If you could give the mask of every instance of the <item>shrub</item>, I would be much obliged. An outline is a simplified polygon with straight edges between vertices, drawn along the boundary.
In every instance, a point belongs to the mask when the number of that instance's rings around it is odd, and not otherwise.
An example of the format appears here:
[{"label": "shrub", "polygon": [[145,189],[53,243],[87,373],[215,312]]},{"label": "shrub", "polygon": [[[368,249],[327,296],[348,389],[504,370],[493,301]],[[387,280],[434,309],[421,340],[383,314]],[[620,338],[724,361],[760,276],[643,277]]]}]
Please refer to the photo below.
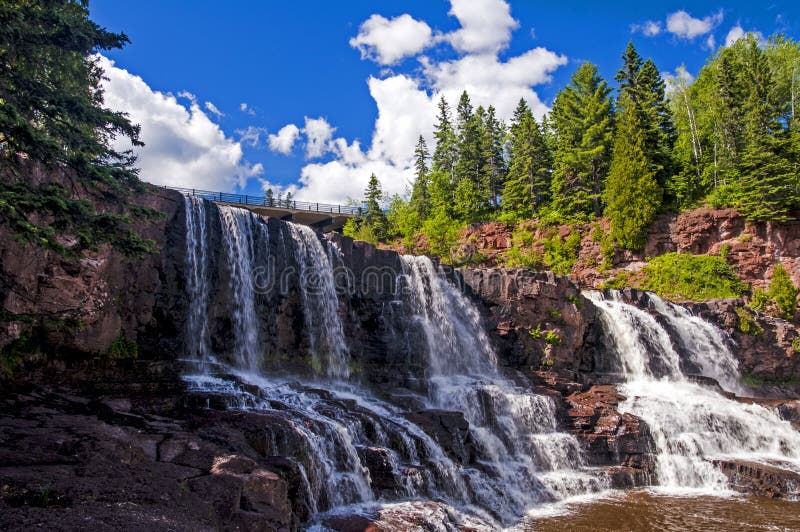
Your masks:
[{"label": "shrub", "polygon": [[740,297],[748,288],[735,273],[729,264],[719,256],[713,256],[669,253],[651,260],[642,270],[642,279],[639,288],[652,291],[663,297],[700,301],[711,299]]},{"label": "shrub", "polygon": [[794,353],[800,353],[800,338],[796,338],[792,340],[791,347]]},{"label": "shrub", "polygon": [[738,317],[737,324],[737,329],[742,333],[750,335],[757,336],[763,333],[763,329],[755,320],[745,308],[741,307],[737,307],[735,311]]},{"label": "shrub", "polygon": [[750,308],[758,312],[764,312],[767,308],[771,301],[771,298],[768,292],[762,289],[758,288],[753,291],[749,305]]},{"label": "shrub", "polygon": [[543,259],[542,255],[534,250],[523,250],[518,246],[514,245],[502,254],[501,260],[504,267],[509,268],[516,268],[539,269],[543,268]]},{"label": "shrub", "polygon": [[779,317],[789,320],[792,320],[797,310],[797,302],[798,290],[794,285],[788,273],[782,263],[778,263],[774,269],[772,279],[770,283],[769,294],[777,308]]},{"label": "shrub", "polygon": [[536,329],[532,329],[529,331],[529,335],[533,338],[535,339],[539,339],[543,336],[542,335],[541,325],[537,325]]},{"label": "shrub", "polygon": [[553,272],[560,275],[567,275],[571,273],[574,265],[577,260],[581,242],[581,232],[573,229],[563,240],[558,234],[554,234],[543,241],[544,252],[544,263]]}]

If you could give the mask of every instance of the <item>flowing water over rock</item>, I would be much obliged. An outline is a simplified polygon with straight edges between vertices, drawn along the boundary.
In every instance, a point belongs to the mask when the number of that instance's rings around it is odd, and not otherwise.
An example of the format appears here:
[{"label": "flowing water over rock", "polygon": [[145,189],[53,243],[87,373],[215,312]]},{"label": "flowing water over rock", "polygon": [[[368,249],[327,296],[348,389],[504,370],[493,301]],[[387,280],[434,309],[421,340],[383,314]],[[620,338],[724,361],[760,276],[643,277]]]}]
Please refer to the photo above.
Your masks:
[{"label": "flowing water over rock", "polygon": [[[199,373],[185,377],[196,394],[225,399],[231,407],[269,412],[292,430],[267,442],[267,454],[291,457],[300,470],[311,515],[375,500],[442,500],[489,523],[512,524],[536,505],[603,489],[606,483],[583,466],[579,443],[574,437],[558,430],[555,403],[549,398],[531,393],[501,374],[477,309],[427,257],[403,257],[396,279],[396,291],[383,319],[391,322],[394,339],[407,341],[409,362],[408,387],[398,400],[380,399],[365,387],[351,371],[351,356],[343,320],[349,319],[347,296],[337,293],[335,267],[342,259],[337,248],[306,227],[282,223],[271,240],[265,220],[249,211],[187,199],[188,290],[193,314],[187,319],[188,336],[210,347],[190,349]],[[300,327],[312,374],[286,377],[263,369],[281,353],[268,353],[265,331],[289,314],[294,327]],[[229,330],[233,343],[225,357],[212,353],[213,341],[201,340],[209,335],[209,296],[227,290],[226,314],[215,318]],[[206,262],[216,209],[224,256],[215,276],[208,273]],[[268,290],[299,291],[300,308],[280,311],[265,305]],[[282,252],[286,272],[271,271],[269,253]],[[275,279],[293,269],[296,279],[283,282]],[[271,300],[287,306],[285,293]]]},{"label": "flowing water over rock", "polygon": [[738,402],[712,388],[695,383],[684,368],[695,368],[705,377],[713,378],[730,392],[740,392],[745,389],[739,384],[735,361],[720,331],[690,314],[687,310],[649,294],[649,311],[625,303],[619,291],[606,293],[589,292],[585,295],[599,308],[609,345],[615,355],[625,381],[620,390],[628,399],[618,407],[621,412],[630,412],[644,419],[650,427],[657,447],[657,473],[660,486],[670,490],[698,489],[713,492],[724,492],[728,487],[728,480],[713,460],[741,460],[775,464],[793,470],[800,470],[800,435],[773,410],[757,405]]}]

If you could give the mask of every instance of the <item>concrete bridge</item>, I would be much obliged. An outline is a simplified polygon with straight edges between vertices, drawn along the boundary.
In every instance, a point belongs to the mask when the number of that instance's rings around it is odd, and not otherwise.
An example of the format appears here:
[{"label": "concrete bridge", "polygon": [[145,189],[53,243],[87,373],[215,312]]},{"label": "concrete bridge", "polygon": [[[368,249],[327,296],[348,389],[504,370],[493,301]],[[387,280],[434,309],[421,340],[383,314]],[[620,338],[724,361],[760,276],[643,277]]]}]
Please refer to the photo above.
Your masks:
[{"label": "concrete bridge", "polygon": [[330,204],[273,198],[264,196],[246,195],[164,186],[164,188],[180,191],[185,194],[195,196],[221,204],[244,208],[265,216],[275,217],[321,230],[325,232],[340,230],[348,219],[360,217],[363,213],[363,208],[359,206],[346,206]]}]

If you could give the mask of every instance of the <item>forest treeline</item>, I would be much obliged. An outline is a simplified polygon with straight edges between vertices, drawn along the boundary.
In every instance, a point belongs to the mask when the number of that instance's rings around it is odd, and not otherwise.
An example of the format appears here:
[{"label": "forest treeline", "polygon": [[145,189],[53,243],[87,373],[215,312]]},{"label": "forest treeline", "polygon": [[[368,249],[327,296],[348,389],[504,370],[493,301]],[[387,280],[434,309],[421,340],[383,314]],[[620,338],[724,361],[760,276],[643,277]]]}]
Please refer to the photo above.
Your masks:
[{"label": "forest treeline", "polygon": [[440,99],[434,135],[435,145],[429,147],[421,135],[415,149],[415,179],[406,197],[382,198],[379,180],[373,175],[365,195],[366,217],[347,226],[348,234],[373,241],[402,237],[409,243],[419,232],[427,235],[432,253],[446,246],[466,223],[495,219],[511,223],[533,218],[545,223],[580,223],[605,215],[611,222],[611,235],[622,248],[641,249],[648,227],[658,212],[687,209],[700,205],[737,208],[751,221],[796,219],[800,205],[800,125],[795,115],[800,89],[800,45],[779,34],[762,43],[755,35],[747,35],[711,56],[694,81],[678,75],[667,84],[652,59],[644,59],[630,42],[623,54],[615,92],[591,62],[580,65],[567,85],[556,95],[550,112],[538,121],[525,101],[521,99],[508,125],[497,118],[494,106],[475,108],[465,91],[453,109],[444,98]]}]

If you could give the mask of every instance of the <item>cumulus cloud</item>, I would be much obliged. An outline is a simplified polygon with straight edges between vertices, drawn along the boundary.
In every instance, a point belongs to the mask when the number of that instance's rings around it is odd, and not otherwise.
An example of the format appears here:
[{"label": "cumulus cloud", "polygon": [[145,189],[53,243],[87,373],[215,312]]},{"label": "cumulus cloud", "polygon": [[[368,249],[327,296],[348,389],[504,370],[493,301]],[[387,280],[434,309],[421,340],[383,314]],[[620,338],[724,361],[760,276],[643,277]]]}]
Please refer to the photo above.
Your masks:
[{"label": "cumulus cloud", "polygon": [[760,44],[766,43],[762,33],[757,31],[745,31],[741,25],[737,24],[731,28],[726,36],[725,41],[725,46],[728,47],[734,44],[735,42],[749,34],[754,35]]},{"label": "cumulus cloud", "polygon": [[[248,179],[263,173],[263,166],[259,164],[252,165],[243,159],[242,143],[227,136],[221,129],[198,104],[196,96],[184,91],[178,95],[189,100],[188,108],[173,95],[152,90],[141,78],[114,66],[114,62],[102,56],[98,56],[99,65],[104,69],[106,79],[103,84],[105,92],[105,104],[112,109],[128,113],[132,121],[141,125],[141,138],[146,146],[135,149],[139,157],[140,177],[144,180],[152,183],[213,190],[229,190],[236,186],[243,187]],[[130,143],[125,139],[115,139],[115,148],[128,150]]]},{"label": "cumulus cloud", "polygon": [[300,129],[294,124],[287,124],[279,130],[277,134],[270,134],[268,138],[269,147],[271,151],[287,155],[292,152],[295,143],[300,134]]},{"label": "cumulus cloud", "polygon": [[267,129],[253,126],[248,126],[245,130],[238,129],[235,133],[239,135],[239,141],[243,144],[254,148],[260,146],[264,137],[267,133]]},{"label": "cumulus cloud", "polygon": [[716,13],[700,19],[692,17],[689,13],[683,10],[679,10],[667,16],[666,30],[679,38],[692,40],[700,36],[708,34],[713,30],[722,22],[723,14],[721,10]]},{"label": "cumulus cloud", "polygon": [[457,18],[460,24],[461,28],[447,35],[446,38],[456,50],[467,53],[487,54],[496,53],[506,48],[511,38],[511,32],[519,27],[519,23],[511,16],[509,4],[503,0],[451,0],[451,8],[448,14]]},{"label": "cumulus cloud", "polygon": [[508,46],[512,31],[519,25],[511,16],[508,4],[500,0],[462,1],[453,0],[450,14],[457,17],[462,27],[448,34],[435,34],[433,40],[449,44],[462,55],[454,59],[438,60],[424,56],[418,57],[421,67],[420,74],[383,72],[368,79],[368,87],[378,111],[369,147],[362,147],[358,141],[349,142],[341,137],[335,137],[335,130],[326,122],[320,123],[318,140],[312,145],[308,118],[302,132],[307,136],[306,152],[316,154],[330,153],[331,160],[310,162],[302,169],[298,187],[291,189],[298,199],[340,203],[348,198],[360,198],[371,174],[378,176],[385,194],[406,193],[414,178],[413,151],[419,135],[423,135],[431,148],[438,101],[443,95],[454,108],[462,91],[467,90],[474,105],[494,105],[500,118],[509,120],[520,98],[525,98],[539,118],[549,110],[533,88],[537,85],[550,82],[552,73],[567,63],[566,57],[541,47],[501,60],[497,54]]},{"label": "cumulus cloud", "polygon": [[349,44],[360,51],[362,59],[370,59],[382,65],[392,65],[407,57],[415,55],[423,50],[432,43],[432,30],[425,22],[416,20],[407,13],[394,18],[388,19],[378,14],[374,14],[360,25],[358,35],[350,39]]},{"label": "cumulus cloud", "polygon": [[634,24],[631,28],[632,33],[640,33],[647,37],[651,37],[659,35],[662,31],[662,25],[660,21],[648,20],[640,24]]},{"label": "cumulus cloud", "polygon": [[661,75],[665,82],[667,87],[667,91],[670,92],[681,86],[687,86],[692,84],[695,78],[686,68],[684,64],[675,69],[674,73],[666,72],[662,72]]},{"label": "cumulus cloud", "polygon": [[321,157],[332,150],[330,142],[336,129],[330,125],[327,120],[321,117],[320,118],[312,119],[305,117],[305,124],[303,131],[306,138],[305,150],[307,159],[312,159]]}]

